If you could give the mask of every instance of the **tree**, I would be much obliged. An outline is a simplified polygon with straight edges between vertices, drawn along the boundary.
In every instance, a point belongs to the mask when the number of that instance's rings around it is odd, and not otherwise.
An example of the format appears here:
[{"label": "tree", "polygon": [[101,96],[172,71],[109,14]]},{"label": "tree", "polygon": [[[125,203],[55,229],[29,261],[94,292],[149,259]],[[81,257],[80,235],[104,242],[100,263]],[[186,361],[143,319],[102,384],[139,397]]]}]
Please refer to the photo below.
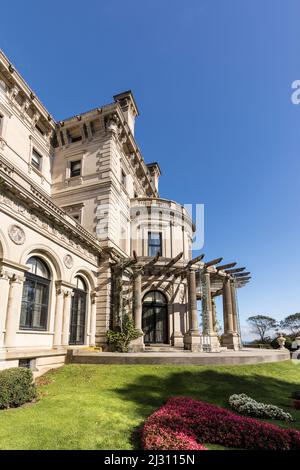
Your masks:
[{"label": "tree", "polygon": [[274,319],[268,316],[260,315],[255,315],[257,316],[252,316],[247,319],[247,320],[251,327],[251,332],[255,334],[258,334],[262,343],[266,342],[266,333],[270,330],[275,329],[277,326],[277,321]]},{"label": "tree", "polygon": [[300,313],[296,313],[286,317],[283,321],[280,322],[280,327],[283,329],[288,329],[291,335],[295,337],[299,335],[300,335]]}]

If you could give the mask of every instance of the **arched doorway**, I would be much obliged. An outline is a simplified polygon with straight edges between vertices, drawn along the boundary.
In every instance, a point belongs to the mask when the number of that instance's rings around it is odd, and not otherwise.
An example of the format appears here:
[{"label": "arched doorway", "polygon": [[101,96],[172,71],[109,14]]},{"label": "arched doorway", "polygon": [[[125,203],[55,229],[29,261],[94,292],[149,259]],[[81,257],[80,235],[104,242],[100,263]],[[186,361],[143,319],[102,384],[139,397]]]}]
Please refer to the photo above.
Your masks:
[{"label": "arched doorway", "polygon": [[144,296],[143,303],[143,317],[142,326],[144,334],[144,342],[149,344],[150,343],[167,343],[168,333],[167,308],[167,301],[165,295],[158,291],[150,291]]},{"label": "arched doorway", "polygon": [[80,276],[76,276],[75,280],[76,284],[76,288],[74,288],[73,293],[71,309],[70,330],[69,345],[80,345],[84,344],[85,338],[86,319],[87,301],[87,287],[85,281]]}]

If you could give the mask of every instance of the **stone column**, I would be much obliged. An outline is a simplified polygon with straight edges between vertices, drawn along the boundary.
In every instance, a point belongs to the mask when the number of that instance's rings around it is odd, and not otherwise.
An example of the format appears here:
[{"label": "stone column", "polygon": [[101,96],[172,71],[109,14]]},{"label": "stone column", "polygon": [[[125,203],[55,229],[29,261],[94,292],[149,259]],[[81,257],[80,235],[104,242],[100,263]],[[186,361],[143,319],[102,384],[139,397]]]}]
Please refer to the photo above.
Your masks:
[{"label": "stone column", "polygon": [[232,302],[233,316],[233,331],[237,338],[238,346],[240,349],[242,346],[241,339],[238,324],[238,312],[237,307],[236,288],[233,280],[231,283],[231,286]]},{"label": "stone column", "polygon": [[64,298],[64,292],[61,287],[57,287],[56,290],[56,297],[55,314],[54,329],[54,333],[53,346],[56,347],[60,347],[62,344],[62,328],[63,320]]},{"label": "stone column", "polygon": [[91,295],[91,305],[90,324],[90,346],[95,346],[96,323],[96,292],[93,292]]},{"label": "stone column", "polygon": [[231,290],[232,304],[233,322],[233,331],[234,333],[238,333],[237,316],[236,296],[236,292],[235,287],[233,282],[231,282]]},{"label": "stone column", "polygon": [[7,309],[6,326],[6,331],[5,336],[4,343],[6,347],[16,347],[16,333],[19,329],[21,308],[22,296],[23,290],[23,286],[25,278],[23,276],[14,274],[11,279],[9,292]]},{"label": "stone column", "polygon": [[229,333],[233,333],[233,316],[232,303],[231,288],[230,279],[226,278],[224,282],[223,291],[224,312],[225,312],[227,326],[225,332],[225,334]]},{"label": "stone column", "polygon": [[[134,324],[136,329],[143,333],[142,327],[142,272],[135,272],[133,278],[133,304]],[[139,338],[131,342],[130,346],[131,350],[136,352],[144,350],[144,339],[142,333]]]},{"label": "stone column", "polygon": [[139,330],[142,330],[142,277],[141,273],[136,273],[138,274],[134,275],[134,281],[133,279],[134,285],[133,293],[134,297],[133,299],[134,307],[134,320],[135,328]]},{"label": "stone column", "polygon": [[217,318],[216,303],[214,298],[212,298],[212,309],[213,325],[213,330],[216,334],[217,330],[216,332],[217,321]]},{"label": "stone column", "polygon": [[222,337],[222,346],[226,347],[230,349],[239,350],[239,343],[238,336],[236,332],[234,332],[233,317],[232,295],[231,288],[231,282],[229,277],[227,277],[224,282],[223,289],[223,301],[224,323],[224,333]]},{"label": "stone column", "polygon": [[185,349],[189,349],[193,352],[198,352],[202,350],[199,328],[198,319],[197,301],[196,294],[196,280],[195,271],[190,268],[188,276],[188,297],[189,319],[189,329],[188,333],[184,336],[184,345]]},{"label": "stone column", "polygon": [[203,326],[205,323],[205,334],[210,335],[213,333],[213,323],[212,302],[211,298],[210,279],[210,275],[209,273],[205,273],[202,279],[204,279],[203,280],[205,284],[205,296],[203,296],[202,301],[202,308],[203,322]]},{"label": "stone column", "polygon": [[213,313],[213,304],[211,294],[210,273],[208,272],[202,275],[202,282],[204,283],[202,297],[202,307],[203,329],[203,335],[206,335],[202,342],[204,349],[209,352],[218,352],[220,347],[219,341],[217,336],[214,330]]},{"label": "stone column", "polygon": [[65,289],[64,292],[64,300],[63,315],[63,319],[62,340],[62,345],[66,347],[69,345],[70,327],[71,305],[73,290],[69,289]]},{"label": "stone column", "polygon": [[175,285],[173,291],[173,299],[174,297],[173,305],[171,305],[173,312],[173,326],[172,345],[175,347],[183,347],[183,336],[181,324],[181,318],[185,313],[185,302],[184,304],[185,296],[185,289],[183,285],[178,285],[180,286]]},{"label": "stone column", "polygon": [[8,301],[10,285],[9,282],[9,278],[8,273],[2,271],[1,273],[0,271],[0,300],[1,298],[0,307],[0,349],[3,345],[4,341],[4,332],[6,320]]}]

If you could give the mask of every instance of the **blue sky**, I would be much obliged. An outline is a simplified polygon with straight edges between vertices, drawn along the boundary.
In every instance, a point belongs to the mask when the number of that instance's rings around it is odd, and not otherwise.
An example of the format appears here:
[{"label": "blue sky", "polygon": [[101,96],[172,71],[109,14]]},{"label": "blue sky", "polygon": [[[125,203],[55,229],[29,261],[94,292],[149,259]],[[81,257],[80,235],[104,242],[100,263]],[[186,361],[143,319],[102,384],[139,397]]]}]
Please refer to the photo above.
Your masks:
[{"label": "blue sky", "polygon": [[150,0],[114,0],[58,1],[17,0],[1,4],[0,29],[0,45],[57,120],[112,101],[113,94],[129,89],[133,90],[141,114],[137,123],[136,136],[146,161],[159,161],[163,172],[160,184],[161,196],[187,203],[205,203],[205,245],[203,249],[208,259],[223,256],[226,261],[235,260],[252,271],[252,283],[240,291],[239,302],[242,325],[250,314],[266,314],[279,318],[300,310],[300,194],[299,187],[300,165],[300,107],[291,103],[291,83],[300,77],[300,3],[296,0]]}]

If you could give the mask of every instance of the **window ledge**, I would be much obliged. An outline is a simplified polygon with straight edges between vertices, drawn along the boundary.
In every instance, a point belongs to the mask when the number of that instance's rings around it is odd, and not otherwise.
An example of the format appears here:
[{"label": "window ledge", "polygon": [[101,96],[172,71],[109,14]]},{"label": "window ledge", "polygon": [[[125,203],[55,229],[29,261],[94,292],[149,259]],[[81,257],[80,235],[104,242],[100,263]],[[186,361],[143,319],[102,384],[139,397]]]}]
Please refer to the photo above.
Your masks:
[{"label": "window ledge", "polygon": [[45,331],[31,330],[23,329],[25,330],[19,330],[15,333],[20,334],[31,334],[46,335],[53,336],[54,334],[54,332]]}]

